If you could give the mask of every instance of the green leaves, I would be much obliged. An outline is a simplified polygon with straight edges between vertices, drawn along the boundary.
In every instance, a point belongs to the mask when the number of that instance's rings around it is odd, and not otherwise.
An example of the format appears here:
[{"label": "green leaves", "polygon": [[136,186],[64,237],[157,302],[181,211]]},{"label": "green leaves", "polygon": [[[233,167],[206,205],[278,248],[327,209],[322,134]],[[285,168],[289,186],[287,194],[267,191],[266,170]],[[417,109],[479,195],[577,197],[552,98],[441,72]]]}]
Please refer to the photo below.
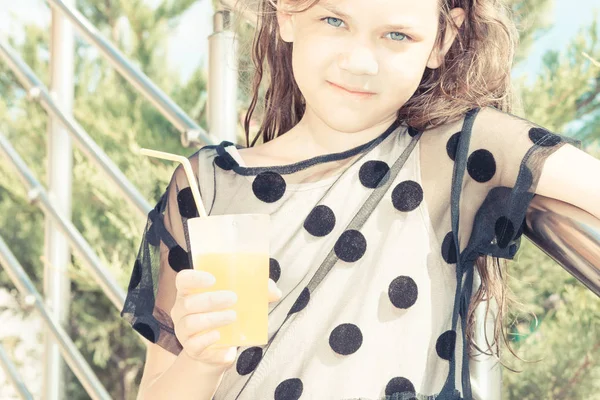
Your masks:
[{"label": "green leaves", "polygon": [[[167,185],[175,165],[137,155],[137,148],[146,147],[189,156],[197,149],[181,147],[179,133],[166,119],[87,44],[78,40],[76,46],[75,89],[76,97],[73,116],[151,204],[155,204]],[[194,3],[190,0],[164,2],[155,10],[144,1],[116,0],[101,1],[78,0],[78,8],[108,39],[113,41],[160,87],[185,111],[196,117],[202,117],[206,91],[206,72],[197,70],[188,83],[179,83],[177,75],[166,71],[164,58],[167,35],[182,14]],[[72,283],[71,311],[68,328],[78,347],[114,399],[135,399],[144,357],[144,347],[134,332],[122,319],[95,282],[82,261],[74,254],[68,273]],[[72,221],[123,289],[127,287],[145,221],[125,200],[101,170],[74,145],[73,164]],[[41,292],[43,275],[44,215],[36,206],[28,204],[26,191],[8,161],[0,156],[0,232]],[[18,81],[9,73],[5,64],[0,63],[0,132],[6,135],[38,180],[45,186],[46,174],[46,147],[49,118],[39,104],[29,102]],[[41,79],[48,84],[49,68],[48,59],[49,31],[46,27],[26,26],[24,42],[14,47]],[[89,397],[70,371],[66,399],[84,399]],[[0,272],[0,286],[13,287],[6,276]]]}]

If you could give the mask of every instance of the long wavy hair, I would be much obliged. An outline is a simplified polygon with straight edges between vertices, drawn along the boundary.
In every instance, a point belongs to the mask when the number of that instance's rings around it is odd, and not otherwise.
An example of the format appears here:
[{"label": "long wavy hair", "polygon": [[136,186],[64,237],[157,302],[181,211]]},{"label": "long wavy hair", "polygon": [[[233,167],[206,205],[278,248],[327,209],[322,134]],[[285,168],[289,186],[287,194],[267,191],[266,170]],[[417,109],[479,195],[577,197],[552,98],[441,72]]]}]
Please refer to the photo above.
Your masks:
[{"label": "long wavy hair", "polygon": [[[441,47],[445,33],[452,26],[458,33],[441,66],[434,70],[427,68],[416,92],[397,112],[397,116],[408,125],[423,130],[461,119],[471,108],[491,106],[505,112],[512,112],[515,99],[512,88],[510,75],[518,39],[518,32],[512,17],[512,11],[503,0],[440,0],[439,31],[435,45]],[[253,147],[259,138],[265,143],[288,131],[299,122],[305,111],[304,98],[293,77],[292,60],[292,44],[281,40],[276,14],[277,6],[275,0],[237,0],[235,7],[236,13],[256,16],[251,45],[241,47],[241,52],[250,48],[253,71],[251,86],[251,101],[244,120],[244,129],[247,147]],[[509,304],[514,305],[520,304],[510,291],[506,278],[508,264],[499,258],[482,255],[475,261],[481,282],[472,299],[467,316],[467,335],[469,356],[473,358],[474,348],[483,354],[497,357],[501,363],[512,371],[518,372],[503,364],[500,355],[500,335],[512,354],[521,360],[511,347],[503,328],[504,319],[507,314]],[[481,301],[494,300],[496,304],[492,346],[485,334],[487,352],[480,348],[474,341],[474,312]],[[287,0],[294,8],[286,8],[286,12],[302,12],[317,4],[319,0]],[[465,20],[461,27],[456,26],[448,11],[458,7],[466,12]],[[261,116],[260,126],[252,141],[250,135],[252,116],[258,105]],[[486,305],[485,320],[489,319],[490,301]],[[240,33],[243,28],[239,18],[235,30]],[[266,85],[260,85],[266,75]]]}]

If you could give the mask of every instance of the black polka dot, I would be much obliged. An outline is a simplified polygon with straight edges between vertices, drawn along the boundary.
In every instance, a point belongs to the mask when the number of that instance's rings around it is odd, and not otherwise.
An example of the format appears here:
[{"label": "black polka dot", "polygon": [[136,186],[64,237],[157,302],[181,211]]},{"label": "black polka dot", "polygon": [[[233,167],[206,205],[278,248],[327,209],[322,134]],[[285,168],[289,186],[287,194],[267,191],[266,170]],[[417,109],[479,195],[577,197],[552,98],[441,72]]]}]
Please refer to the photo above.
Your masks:
[{"label": "black polka dot", "polygon": [[453,355],[455,346],[456,336],[456,332],[452,330],[448,330],[439,336],[436,342],[436,351],[439,357],[446,360],[450,361]]},{"label": "black polka dot", "polygon": [[236,369],[239,375],[246,375],[252,372],[258,365],[262,358],[263,353],[261,347],[253,346],[243,351],[239,356],[236,365]]},{"label": "black polka dot", "polygon": [[304,227],[312,236],[323,237],[330,233],[335,228],[336,219],[332,209],[325,205],[319,205],[312,210],[304,222]]},{"label": "black polka dot", "polygon": [[224,153],[223,155],[218,155],[220,156],[215,157],[214,161],[217,166],[224,170],[232,170],[236,163],[232,156],[228,153]]},{"label": "black polka dot", "polygon": [[524,232],[527,226],[526,225],[526,220],[524,217],[523,221],[520,226],[514,239],[512,240],[518,240]]},{"label": "black polka dot", "polygon": [[290,378],[292,379],[287,379],[279,384],[276,388],[274,396],[274,400],[298,400],[301,396],[303,392],[303,384],[301,380],[297,378]]},{"label": "black polka dot", "polygon": [[150,245],[155,246],[159,246],[160,242],[160,238],[158,232],[156,231],[158,231],[156,223],[152,223],[148,229],[146,233],[146,239]]},{"label": "black polka dot", "polygon": [[448,232],[443,240],[442,247],[441,251],[443,259],[449,264],[453,264],[457,262],[457,253],[455,245],[454,237],[452,232]]},{"label": "black polka dot", "polygon": [[408,129],[408,134],[412,137],[416,136],[420,131],[418,129],[411,126],[409,126]]},{"label": "black polka dot", "polygon": [[469,157],[467,163],[467,170],[470,176],[476,181],[481,183],[489,181],[494,175],[496,171],[496,164],[492,153],[484,149],[480,149],[473,152]]},{"label": "black polka dot", "polygon": [[274,282],[278,282],[279,278],[280,278],[281,270],[279,262],[275,259],[270,257],[269,262],[269,278],[273,280]]},{"label": "black polka dot", "polygon": [[531,186],[533,183],[533,175],[530,169],[525,165],[521,165],[521,169],[514,187],[514,191],[520,193],[524,193],[530,191]]},{"label": "black polka dot", "polygon": [[272,203],[281,199],[285,192],[286,188],[286,183],[282,176],[277,173],[270,171],[259,173],[253,182],[252,187],[254,193],[257,198],[267,203]]},{"label": "black polka dot", "polygon": [[390,283],[388,290],[388,295],[393,305],[398,308],[406,309],[414,305],[418,297],[418,288],[414,280],[407,276],[399,276]]},{"label": "black polka dot", "polygon": [[516,254],[518,249],[518,245],[514,243],[510,245],[509,250],[509,257],[514,257]]},{"label": "black polka dot", "polygon": [[131,290],[138,286],[141,280],[142,275],[142,271],[141,264],[139,260],[140,259],[136,259],[134,263],[134,268],[133,268],[128,290]]},{"label": "black polka dot", "polygon": [[406,212],[414,210],[419,206],[423,199],[423,191],[420,184],[412,180],[408,180],[400,183],[396,186],[392,192],[392,202],[395,208],[401,211]]},{"label": "black polka dot", "polygon": [[147,323],[138,321],[133,324],[133,328],[149,341],[153,343],[155,343],[158,338],[158,330]]},{"label": "black polka dot", "polygon": [[178,272],[184,269],[190,269],[190,263],[188,254],[181,246],[177,245],[170,249],[168,256],[168,262],[171,267],[174,271]]},{"label": "black polka dot", "polygon": [[559,136],[545,129],[541,128],[534,127],[529,130],[529,137],[532,142],[540,146],[548,147],[555,146],[563,140]]},{"label": "black polka dot", "polygon": [[390,380],[386,386],[385,391],[385,396],[397,396],[398,400],[403,399],[401,400],[407,399],[411,396],[415,397],[416,393],[415,388],[413,383],[409,379],[402,377],[395,377]]},{"label": "black polka dot", "polygon": [[334,328],[329,337],[329,343],[333,351],[342,355],[348,355],[356,352],[361,347],[363,340],[362,334],[359,328],[353,324],[348,323],[344,324],[341,324]]},{"label": "black polka dot", "polygon": [[298,298],[297,299],[292,307],[289,312],[288,315],[298,312],[304,309],[308,303],[310,299],[310,293],[309,288],[305,287]]},{"label": "black polka dot", "polygon": [[364,163],[361,167],[359,171],[359,179],[363,186],[368,187],[366,188],[374,189],[382,185],[386,182],[389,177],[389,171],[390,169],[387,163],[377,160],[371,160]]},{"label": "black polka dot", "polygon": [[510,219],[504,216],[502,216],[496,220],[495,227],[495,233],[498,245],[501,248],[506,248],[509,244],[512,239],[515,232],[513,223],[510,220]]},{"label": "black polka dot", "polygon": [[452,161],[455,161],[456,154],[458,147],[458,143],[460,138],[461,132],[457,132],[451,136],[446,145],[446,150],[449,157]]},{"label": "black polka dot", "polygon": [[339,237],[334,247],[335,253],[339,259],[348,262],[354,262],[360,259],[365,253],[367,246],[366,240],[362,233],[356,230],[347,230]]},{"label": "black polka dot", "polygon": [[177,196],[177,201],[180,215],[186,218],[194,218],[199,216],[195,201],[190,187],[186,187],[179,192]]}]

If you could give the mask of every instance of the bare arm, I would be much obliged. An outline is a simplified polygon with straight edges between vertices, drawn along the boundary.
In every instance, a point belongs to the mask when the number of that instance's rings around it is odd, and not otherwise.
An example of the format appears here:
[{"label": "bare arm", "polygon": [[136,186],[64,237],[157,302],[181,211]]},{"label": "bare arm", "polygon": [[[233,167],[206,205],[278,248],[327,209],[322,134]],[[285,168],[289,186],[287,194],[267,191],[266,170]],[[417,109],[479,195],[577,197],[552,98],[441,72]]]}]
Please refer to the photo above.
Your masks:
[{"label": "bare arm", "polygon": [[152,343],[149,343],[144,371],[138,393],[137,400],[171,399],[178,399],[211,400],[222,380],[226,367],[206,364],[190,358],[184,350],[177,356]]}]

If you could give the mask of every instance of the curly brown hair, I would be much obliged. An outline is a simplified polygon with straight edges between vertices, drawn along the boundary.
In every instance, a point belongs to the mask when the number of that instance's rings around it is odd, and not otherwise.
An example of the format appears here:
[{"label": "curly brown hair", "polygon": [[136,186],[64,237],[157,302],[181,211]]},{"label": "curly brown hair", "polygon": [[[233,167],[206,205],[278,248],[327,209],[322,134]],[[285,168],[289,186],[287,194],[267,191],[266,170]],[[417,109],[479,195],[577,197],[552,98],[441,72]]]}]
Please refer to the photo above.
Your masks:
[{"label": "curly brown hair", "polygon": [[[512,112],[515,99],[511,84],[511,70],[518,39],[518,32],[512,17],[512,11],[503,0],[440,0],[439,30],[435,45],[441,47],[449,25],[458,32],[440,67],[436,69],[426,69],[416,93],[397,111],[397,116],[408,125],[423,130],[461,119],[471,108],[491,106],[505,112]],[[252,97],[244,122],[246,146],[253,147],[259,138],[265,143],[288,131],[299,122],[305,111],[304,98],[293,77],[292,60],[292,43],[284,42],[281,38],[276,14],[277,8],[276,0],[237,0],[234,9],[240,14],[257,16],[251,46],[242,46],[240,50],[250,49],[254,72],[250,90]],[[481,281],[469,307],[467,322],[467,335],[469,356],[473,358],[473,350],[495,357],[506,367],[512,371],[516,371],[505,365],[500,358],[500,335],[514,356],[521,360],[511,347],[503,328],[509,305],[519,304],[508,288],[506,260],[482,255],[475,262]],[[496,301],[493,340],[495,350],[490,353],[480,348],[474,341],[475,311],[481,302],[487,301],[485,315],[487,321],[490,310],[490,300]],[[320,0],[285,0],[289,4],[293,4],[293,9],[286,8],[286,12],[302,12],[317,4]],[[261,109],[261,124],[254,138],[250,142],[250,122],[258,105]],[[459,28],[450,14],[453,8],[462,8],[465,12],[465,21]],[[266,90],[262,90],[261,83],[267,74]],[[485,333],[487,350],[493,349]],[[241,24],[239,19],[236,31],[240,31]]]}]

